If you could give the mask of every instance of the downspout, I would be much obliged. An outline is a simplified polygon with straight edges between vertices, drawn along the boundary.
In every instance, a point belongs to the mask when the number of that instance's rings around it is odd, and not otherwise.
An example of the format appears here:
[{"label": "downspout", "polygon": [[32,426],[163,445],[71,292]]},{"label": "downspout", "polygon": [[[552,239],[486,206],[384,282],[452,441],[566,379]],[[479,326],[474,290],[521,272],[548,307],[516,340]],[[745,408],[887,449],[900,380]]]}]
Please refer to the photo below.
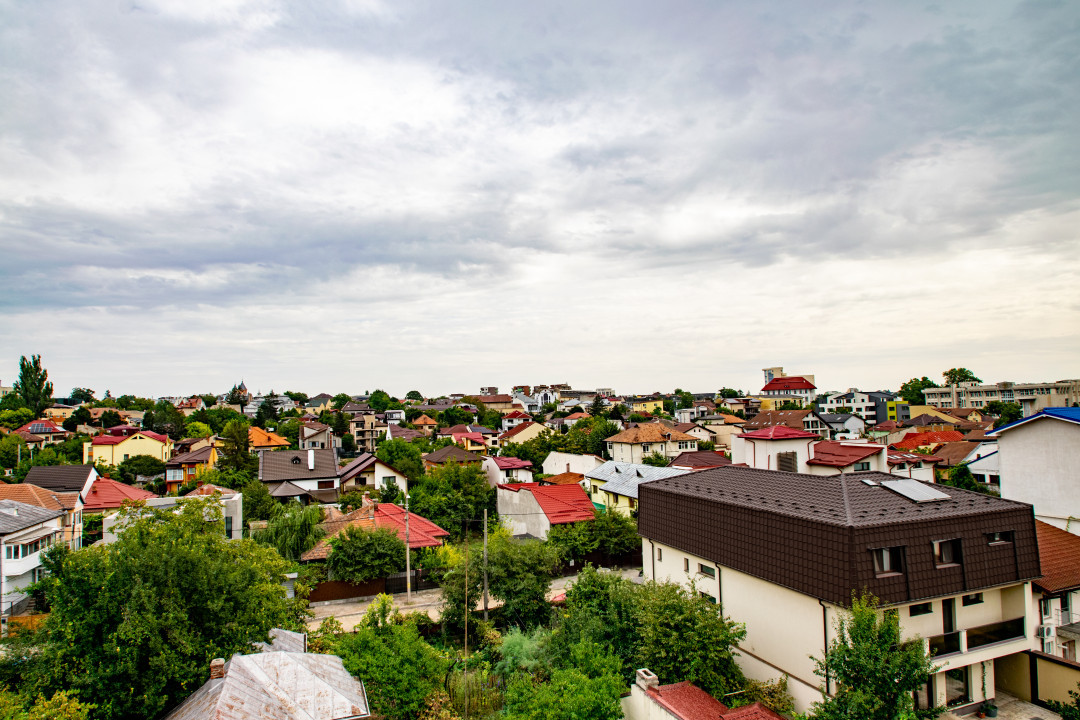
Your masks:
[{"label": "downspout", "polygon": [[[823,629],[823,659],[827,660],[828,649],[827,628],[827,607],[820,598],[819,603],[822,609]],[[826,668],[825,677],[826,686],[825,690],[826,696],[831,695],[830,676]]]},{"label": "downspout", "polygon": [[655,543],[650,539],[651,555],[651,578],[654,582],[656,580],[655,569],[655,558],[656,554],[655,547]]}]

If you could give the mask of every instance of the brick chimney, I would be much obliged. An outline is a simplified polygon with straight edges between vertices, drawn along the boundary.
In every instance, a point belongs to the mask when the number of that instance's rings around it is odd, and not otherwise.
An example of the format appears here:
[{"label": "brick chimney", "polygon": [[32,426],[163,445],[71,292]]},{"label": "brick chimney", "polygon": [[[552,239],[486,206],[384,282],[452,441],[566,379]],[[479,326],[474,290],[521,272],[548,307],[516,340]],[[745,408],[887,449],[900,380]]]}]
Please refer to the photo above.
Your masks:
[{"label": "brick chimney", "polygon": [[210,664],[210,679],[220,679],[225,677],[225,662],[223,658],[214,658]]},{"label": "brick chimney", "polygon": [[647,668],[637,669],[635,681],[637,686],[646,691],[650,688],[658,688],[658,677]]}]

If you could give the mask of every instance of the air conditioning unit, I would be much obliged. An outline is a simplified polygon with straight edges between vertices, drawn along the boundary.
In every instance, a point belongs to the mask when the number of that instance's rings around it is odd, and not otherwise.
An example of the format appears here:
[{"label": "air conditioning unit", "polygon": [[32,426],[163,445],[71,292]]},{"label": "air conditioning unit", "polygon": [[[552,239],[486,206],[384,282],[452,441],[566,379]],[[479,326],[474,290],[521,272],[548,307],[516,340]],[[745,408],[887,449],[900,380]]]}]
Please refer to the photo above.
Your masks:
[{"label": "air conditioning unit", "polygon": [[1054,630],[1053,626],[1045,625],[1039,625],[1036,630],[1036,636],[1041,639],[1046,639],[1054,637]]}]

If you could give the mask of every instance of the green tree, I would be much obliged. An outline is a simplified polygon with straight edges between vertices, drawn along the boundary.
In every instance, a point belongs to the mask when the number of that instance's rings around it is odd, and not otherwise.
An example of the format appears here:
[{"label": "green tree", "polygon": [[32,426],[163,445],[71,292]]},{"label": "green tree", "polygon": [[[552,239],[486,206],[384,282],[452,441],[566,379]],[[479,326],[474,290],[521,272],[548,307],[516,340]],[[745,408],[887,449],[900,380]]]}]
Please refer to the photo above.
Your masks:
[{"label": "green tree", "polygon": [[1023,410],[1020,404],[1013,402],[1004,402],[995,400],[987,403],[983,409],[984,413],[995,416],[994,425],[995,428],[1023,419]]},{"label": "green tree", "polygon": [[18,393],[12,392],[0,398],[0,411],[26,409],[26,406],[21,397]]},{"label": "green tree", "polygon": [[[896,611],[879,612],[877,599],[870,594],[854,598],[850,611],[838,620],[835,639],[830,643],[824,659],[815,659],[815,674],[827,680],[822,686],[823,699],[813,705],[814,717],[823,720],[858,718],[866,720],[895,720],[899,718],[933,718],[941,714],[942,708],[914,710],[913,692],[922,686],[935,670],[919,639],[902,641],[899,620]],[[834,693],[831,698],[826,692],[826,686]]]},{"label": "green tree", "polygon": [[725,399],[732,398],[737,398],[742,396],[742,393],[738,390],[730,388],[724,387],[718,392],[718,397]]},{"label": "green tree", "polygon": [[92,389],[76,387],[72,389],[69,397],[75,404],[92,403],[95,399],[95,393]]},{"label": "green tree", "polygon": [[962,489],[991,495],[995,494],[987,484],[978,482],[974,477],[966,465],[958,465],[950,470],[947,477],[941,480],[941,484]]},{"label": "green tree", "polygon": [[210,437],[214,434],[213,430],[207,423],[196,421],[186,423],[185,433],[185,437],[190,438],[206,438]]},{"label": "green tree", "polygon": [[485,507],[493,517],[495,513],[495,489],[489,486],[483,470],[479,464],[462,465],[455,463],[448,463],[442,467],[432,470],[424,480],[411,489],[413,511],[447,530],[455,540],[464,537],[466,524],[481,519]]},{"label": "green tree", "polygon": [[548,682],[541,682],[528,675],[519,675],[510,682],[505,695],[505,717],[509,720],[615,720],[623,716],[620,705],[620,697],[624,689],[624,683],[617,674],[604,674],[597,677],[590,677],[578,668],[556,669]]},{"label": "green tree", "polygon": [[246,403],[247,397],[245,393],[235,384],[226,395],[225,398],[225,403],[228,405],[242,405]]},{"label": "green tree", "polygon": [[405,399],[413,401],[422,402],[424,399],[423,395],[417,390],[411,390],[406,394]]},{"label": "green tree", "polygon": [[282,557],[289,561],[298,561],[303,553],[315,546],[324,534],[322,527],[322,509],[317,505],[303,505],[294,500],[283,504],[275,504],[266,528],[255,532],[252,536],[255,542],[275,548]]},{"label": "green tree", "polygon": [[[144,428],[167,435],[174,440],[182,439],[184,435],[186,417],[172,403],[165,400],[159,400],[152,409],[145,412],[142,424]],[[103,419],[109,413],[103,413]]]},{"label": "green tree", "polygon": [[72,414],[63,422],[64,429],[70,432],[75,432],[79,425],[89,425],[92,421],[92,416],[89,410],[84,406],[80,406],[74,410]]},{"label": "green tree", "polygon": [[624,420],[628,412],[628,408],[625,404],[619,403],[613,406],[607,414],[607,417],[611,420]]},{"label": "green tree", "polygon": [[28,457],[30,455],[27,444],[24,439],[13,433],[0,438],[0,468],[9,469],[15,468],[19,461],[20,457]]},{"label": "green tree", "polygon": [[94,706],[80,702],[65,691],[58,692],[47,700],[39,695],[36,700],[5,690],[0,690],[0,720],[87,720]]},{"label": "green tree", "polygon": [[346,432],[342,438],[342,446],[341,448],[344,453],[356,453],[357,447],[355,436],[348,432]]},{"label": "green tree", "polygon": [[333,433],[338,437],[342,437],[350,433],[350,417],[345,413],[341,412],[333,413],[333,419],[331,425]]},{"label": "green tree", "polygon": [[339,393],[332,397],[331,404],[332,408],[339,411],[347,404],[351,401],[351,396],[345,393]]},{"label": "green tree", "polygon": [[549,623],[551,608],[546,596],[558,565],[558,551],[550,544],[536,540],[516,540],[499,533],[489,542],[488,557],[489,590],[492,596],[504,602],[499,612],[509,625],[527,628]]},{"label": "green tree", "polygon": [[135,455],[121,462],[117,467],[119,475],[117,479],[128,484],[134,484],[139,476],[150,477],[165,474],[165,463],[159,459],[148,455]]},{"label": "green tree", "polygon": [[331,552],[327,562],[327,566],[335,580],[360,583],[378,578],[382,578],[405,569],[405,545],[394,530],[387,528],[380,528],[372,530],[354,526],[350,526],[329,541]]},{"label": "green tree", "polygon": [[983,381],[976,376],[971,371],[966,368],[952,368],[942,373],[946,385],[957,385],[963,382],[971,382],[980,383]]},{"label": "green tree", "polygon": [[53,384],[47,380],[48,372],[41,365],[40,355],[32,355],[29,361],[24,355],[20,359],[20,366],[19,377],[13,387],[14,392],[19,395],[26,407],[32,411],[34,418],[40,417],[52,403]]},{"label": "green tree", "polygon": [[664,454],[658,451],[655,451],[642,459],[642,463],[656,467],[667,467],[669,460]]},{"label": "green tree", "polygon": [[923,391],[926,389],[938,387],[936,383],[924,375],[922,378],[913,378],[901,385],[898,393],[903,400],[911,405],[925,405],[926,403]]},{"label": "green tree", "polygon": [[218,464],[222,469],[253,473],[257,471],[259,459],[250,452],[249,423],[245,420],[233,420],[228,422],[221,433],[223,443],[220,449],[220,457]]},{"label": "green tree", "polygon": [[482,581],[482,549],[478,544],[471,547],[467,545],[460,548],[452,548],[445,551],[450,558],[439,580],[443,605],[441,616],[444,632],[459,632],[465,623],[466,616],[472,614],[481,595]]},{"label": "green tree", "polygon": [[369,396],[368,405],[378,413],[382,413],[388,408],[392,401],[392,399],[389,394],[382,390],[378,389]]},{"label": "green tree", "polygon": [[437,418],[435,418],[441,427],[450,427],[460,424],[467,424],[473,422],[474,416],[467,410],[459,406],[453,406],[439,413]]},{"label": "green tree", "polygon": [[30,422],[36,418],[33,413],[28,407],[15,410],[6,410],[0,411],[0,425],[9,429],[16,429]]},{"label": "green tree", "polygon": [[90,440],[90,436],[83,434],[73,434],[61,442],[51,446],[56,452],[61,460],[61,464],[81,464],[83,461],[83,445]]},{"label": "green tree", "polygon": [[221,435],[225,427],[230,421],[237,420],[247,422],[246,417],[240,413],[230,408],[220,407],[207,409],[204,416],[198,413],[192,415],[200,421],[210,425],[216,435]]},{"label": "green tree", "polygon": [[638,650],[639,667],[648,667],[666,682],[690,681],[715,697],[738,690],[745,680],[734,658],[733,646],[745,637],[745,626],[723,617],[717,610],[717,606],[693,591],[672,583],[650,583],[644,589],[638,610],[640,614],[640,644]]},{"label": "green tree", "polygon": [[122,530],[114,543],[73,552],[58,544],[46,554],[44,565],[49,574],[41,583],[51,609],[35,661],[33,692],[69,691],[81,701],[96,704],[95,719],[157,718],[207,680],[210,659],[250,651],[252,642],[268,640],[271,627],[299,628],[299,606],[286,598],[282,583],[286,565],[276,553],[246,540],[227,541],[219,504],[211,498],[195,498],[184,501],[178,510],[137,507],[121,511]]},{"label": "green tree", "polygon": [[295,404],[302,405],[308,401],[309,397],[306,393],[293,391],[285,391],[283,394],[291,399]]},{"label": "green tree", "polygon": [[247,528],[251,521],[269,520],[280,505],[270,494],[264,483],[257,479],[251,478],[241,486],[243,513],[243,522]]},{"label": "green tree", "polygon": [[364,682],[372,708],[378,716],[394,720],[411,720],[419,715],[427,698],[441,688],[449,662],[437,651],[422,639],[414,621],[386,622],[379,611],[380,602],[389,603],[389,597],[384,595],[379,597],[352,633],[340,635],[332,645],[332,652],[342,658],[344,666],[350,673]]},{"label": "green tree", "polygon": [[[100,426],[106,429],[124,424],[123,417],[117,411],[111,410],[107,410],[101,414],[99,420]],[[144,418],[144,422],[143,427],[148,430],[155,431],[152,426],[153,422],[153,417],[151,411],[146,412],[151,415],[151,424],[147,425]]]},{"label": "green tree", "polygon": [[375,454],[379,460],[396,469],[407,477],[410,482],[418,480],[424,472],[421,449],[415,445],[401,439],[389,439],[379,444]]}]

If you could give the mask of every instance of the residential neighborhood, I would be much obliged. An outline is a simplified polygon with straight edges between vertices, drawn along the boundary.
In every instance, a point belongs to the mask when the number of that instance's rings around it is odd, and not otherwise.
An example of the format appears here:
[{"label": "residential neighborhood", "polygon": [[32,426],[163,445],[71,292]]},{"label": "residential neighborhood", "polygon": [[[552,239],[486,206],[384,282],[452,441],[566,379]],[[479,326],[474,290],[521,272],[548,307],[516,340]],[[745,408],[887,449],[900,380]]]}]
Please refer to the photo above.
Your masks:
[{"label": "residential neighborhood", "polygon": [[[624,717],[699,717],[785,717],[812,712],[843,696],[844,684],[818,665],[852,639],[843,628],[860,611],[892,628],[905,652],[921,655],[925,674],[902,678],[913,713],[985,714],[1003,700],[1050,708],[1080,682],[1080,504],[1074,461],[1080,444],[1080,407],[1028,404],[952,407],[941,392],[906,401],[902,391],[820,391],[811,375],[795,376],[773,366],[757,392],[626,394],[572,389],[567,383],[425,397],[421,393],[251,394],[241,380],[225,393],[172,398],[94,397],[51,403],[56,421],[42,417],[0,429],[4,483],[0,485],[0,586],[4,622],[15,638],[33,625],[54,633],[69,565],[85,553],[122,553],[185,521],[223,545],[269,553],[281,563],[274,586],[285,601],[316,609],[322,620],[295,623],[211,663],[199,690],[163,703],[164,717],[199,717],[252,691],[307,704],[305,684],[329,685],[352,718],[390,714],[388,677],[361,671],[347,635],[335,635],[333,623],[359,612],[407,612],[413,599],[431,597],[422,621],[465,657],[466,621],[513,639],[543,630],[557,643],[569,630],[554,611],[576,612],[581,582],[650,596],[664,588],[733,633],[709,661],[739,679],[721,682],[649,653],[626,656],[614,701]],[[417,699],[463,715],[465,696],[452,688]],[[434,654],[423,663],[469,680],[473,670]],[[467,600],[455,594],[467,572],[486,583]],[[511,703],[503,690],[490,689],[476,703]],[[21,393],[0,400],[6,411],[27,407]],[[395,717],[420,717],[421,703]],[[138,407],[142,418],[118,413]]]}]

